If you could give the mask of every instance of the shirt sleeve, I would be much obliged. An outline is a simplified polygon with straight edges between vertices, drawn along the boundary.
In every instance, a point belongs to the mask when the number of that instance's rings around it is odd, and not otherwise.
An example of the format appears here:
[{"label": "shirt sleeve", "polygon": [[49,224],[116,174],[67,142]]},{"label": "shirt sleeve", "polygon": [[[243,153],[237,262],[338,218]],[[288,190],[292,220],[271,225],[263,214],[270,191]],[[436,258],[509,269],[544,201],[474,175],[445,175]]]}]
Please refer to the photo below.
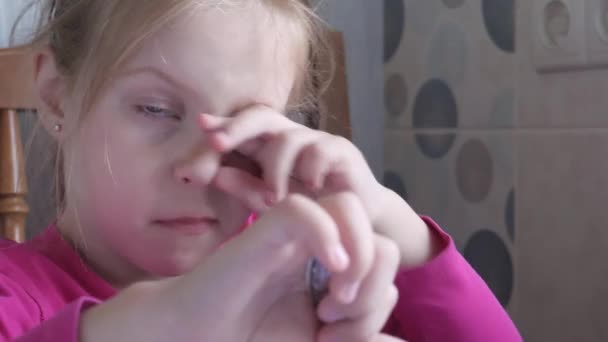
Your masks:
[{"label": "shirt sleeve", "polygon": [[523,340],[514,324],[486,284],[456,249],[452,239],[429,218],[423,217],[429,228],[442,239],[444,247],[438,256],[423,266],[415,269],[399,271],[395,282],[399,292],[398,303],[385,328],[385,332],[412,342],[441,342],[446,341],[461,342],[519,342]]},{"label": "shirt sleeve", "polygon": [[83,297],[68,305],[50,319],[43,321],[43,316],[39,304],[23,288],[4,275],[0,274],[0,341],[34,342],[49,342],[54,341],[77,342],[79,338],[79,325],[81,313],[89,307],[98,303],[97,299]]}]

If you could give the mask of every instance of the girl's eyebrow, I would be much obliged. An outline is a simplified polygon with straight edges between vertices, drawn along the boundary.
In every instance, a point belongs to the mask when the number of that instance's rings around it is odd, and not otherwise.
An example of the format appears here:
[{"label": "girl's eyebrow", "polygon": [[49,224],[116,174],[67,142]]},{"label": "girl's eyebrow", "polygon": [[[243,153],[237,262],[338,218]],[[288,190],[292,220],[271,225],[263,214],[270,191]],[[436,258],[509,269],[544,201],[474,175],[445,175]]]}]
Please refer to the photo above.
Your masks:
[{"label": "girl's eyebrow", "polygon": [[172,87],[180,89],[192,94],[198,94],[195,91],[184,83],[178,81],[173,78],[168,74],[160,69],[152,66],[145,66],[129,69],[121,73],[117,78],[119,80],[140,75],[150,75],[155,77],[171,85]]}]

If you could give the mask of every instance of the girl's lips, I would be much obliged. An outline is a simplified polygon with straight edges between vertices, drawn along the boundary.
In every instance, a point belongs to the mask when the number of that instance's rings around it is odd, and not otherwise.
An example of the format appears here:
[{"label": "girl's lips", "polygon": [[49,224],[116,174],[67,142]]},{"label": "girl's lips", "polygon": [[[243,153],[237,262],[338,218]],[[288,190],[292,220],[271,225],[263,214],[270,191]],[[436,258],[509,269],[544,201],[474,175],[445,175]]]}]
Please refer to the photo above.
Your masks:
[{"label": "girl's lips", "polygon": [[157,224],[164,228],[189,235],[197,235],[202,234],[217,226],[218,220],[212,218],[204,217],[177,217],[175,218],[158,220],[154,221]]}]

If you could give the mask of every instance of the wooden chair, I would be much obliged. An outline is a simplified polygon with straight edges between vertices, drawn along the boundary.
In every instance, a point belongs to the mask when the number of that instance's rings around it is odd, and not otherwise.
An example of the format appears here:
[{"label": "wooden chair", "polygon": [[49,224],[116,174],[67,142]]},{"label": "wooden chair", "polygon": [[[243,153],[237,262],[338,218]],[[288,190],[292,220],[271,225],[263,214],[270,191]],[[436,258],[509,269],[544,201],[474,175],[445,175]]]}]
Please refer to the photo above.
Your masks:
[{"label": "wooden chair", "polygon": [[27,186],[24,163],[23,146],[20,130],[18,110],[25,109],[36,110],[36,102],[32,92],[33,70],[32,60],[28,57],[30,49],[26,46],[14,48],[0,49],[0,237],[22,242],[25,240],[25,223],[28,212],[28,207],[26,201]]},{"label": "wooden chair", "polygon": [[[31,50],[25,46],[8,49],[0,49],[0,238],[5,238],[20,242],[26,240],[25,224],[28,213],[28,206],[26,202],[27,186],[24,163],[23,144],[20,132],[19,115],[18,110],[36,110],[37,101],[32,92],[33,72],[33,61],[28,55]],[[333,31],[330,36],[336,55],[336,74],[324,98],[323,111],[332,115],[323,115],[320,124],[320,128],[329,132],[351,138],[343,39],[341,34]]]},{"label": "wooden chair", "polygon": [[324,108],[320,128],[325,131],[342,136],[350,140],[352,139],[352,135],[349,104],[347,79],[346,75],[345,50],[343,35],[339,32],[330,32],[329,36],[332,47],[334,51],[335,69],[335,74],[329,87],[323,98]]}]

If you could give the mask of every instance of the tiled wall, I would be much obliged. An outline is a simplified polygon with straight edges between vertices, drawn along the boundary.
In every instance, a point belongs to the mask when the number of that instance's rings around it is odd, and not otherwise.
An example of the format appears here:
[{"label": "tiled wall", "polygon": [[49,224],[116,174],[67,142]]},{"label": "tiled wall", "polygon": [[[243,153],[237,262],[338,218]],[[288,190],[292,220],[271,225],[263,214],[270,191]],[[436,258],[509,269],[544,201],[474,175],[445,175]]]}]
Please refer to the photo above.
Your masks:
[{"label": "tiled wall", "polygon": [[386,122],[385,153],[385,183],[401,192],[417,210],[435,217],[453,236],[460,250],[484,278],[510,313],[527,341],[608,341],[608,328],[605,323],[608,312],[608,230],[604,229],[608,222],[608,164],[603,156],[608,150],[608,71],[601,69],[543,75],[537,73],[532,63],[532,1],[498,0],[385,0],[385,100]]}]

